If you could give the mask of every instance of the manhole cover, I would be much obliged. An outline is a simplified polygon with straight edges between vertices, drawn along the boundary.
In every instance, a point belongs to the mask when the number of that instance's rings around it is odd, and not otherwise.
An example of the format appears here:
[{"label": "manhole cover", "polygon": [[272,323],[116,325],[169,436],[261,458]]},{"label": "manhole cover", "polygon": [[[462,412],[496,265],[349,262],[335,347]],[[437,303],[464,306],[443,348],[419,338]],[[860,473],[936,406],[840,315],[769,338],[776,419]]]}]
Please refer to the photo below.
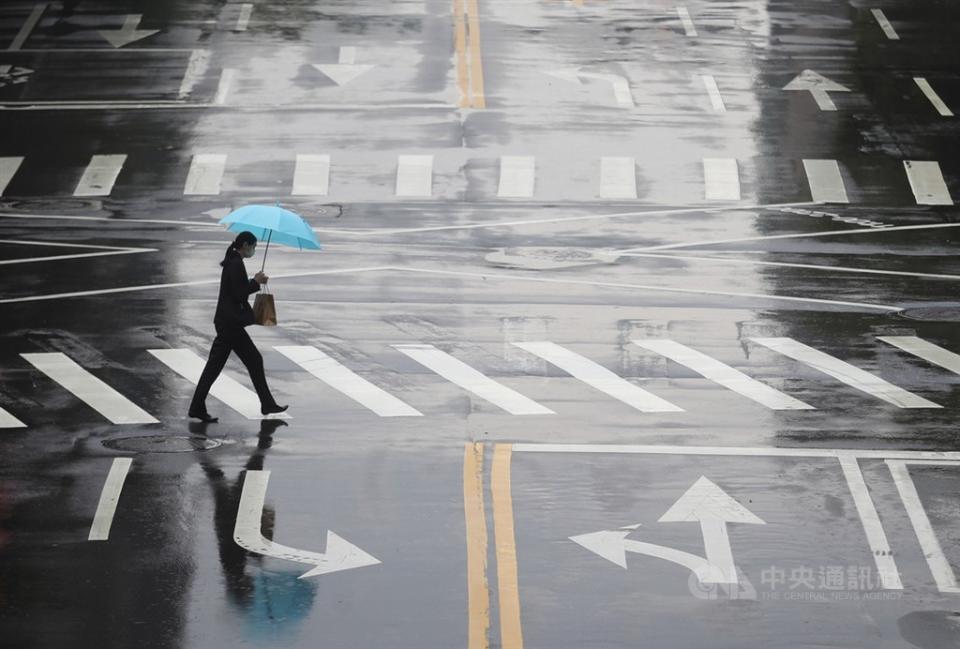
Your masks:
[{"label": "manhole cover", "polygon": [[616,262],[618,255],[614,251],[602,249],[594,249],[563,247],[519,247],[501,249],[486,255],[486,261],[495,266],[533,270],[546,270],[598,264],[611,264]]},{"label": "manhole cover", "polygon": [[903,317],[914,320],[952,322],[960,322],[960,305],[951,305],[949,306],[936,306],[905,309],[898,314]]},{"label": "manhole cover", "polygon": [[203,451],[212,449],[221,445],[221,441],[199,436],[172,436],[154,435],[152,436],[144,436],[115,438],[104,441],[103,445],[112,449],[137,453],[150,452],[169,453]]}]

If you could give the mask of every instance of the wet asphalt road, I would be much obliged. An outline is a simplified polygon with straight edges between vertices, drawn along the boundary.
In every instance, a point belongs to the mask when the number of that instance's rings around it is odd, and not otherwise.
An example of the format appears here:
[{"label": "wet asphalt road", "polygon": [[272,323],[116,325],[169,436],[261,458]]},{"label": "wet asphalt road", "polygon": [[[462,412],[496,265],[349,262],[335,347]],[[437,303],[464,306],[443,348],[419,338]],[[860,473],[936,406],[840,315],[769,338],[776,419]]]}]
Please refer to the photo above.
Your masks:
[{"label": "wet asphalt road", "polygon": [[[705,2],[636,4],[619,0],[428,0],[388,2],[6,2],[0,10],[0,527],[0,633],[4,647],[363,647],[946,648],[960,646],[959,444],[960,360],[956,198],[960,198],[958,9],[948,2]],[[219,261],[230,238],[216,221],[241,204],[279,202],[305,216],[324,244],[319,254],[271,246],[267,263],[281,324],[249,330],[263,353],[271,388],[292,418],[260,420],[244,368],[233,358],[225,374],[238,382],[208,399],[218,424],[188,422],[190,364],[209,350]]]}]

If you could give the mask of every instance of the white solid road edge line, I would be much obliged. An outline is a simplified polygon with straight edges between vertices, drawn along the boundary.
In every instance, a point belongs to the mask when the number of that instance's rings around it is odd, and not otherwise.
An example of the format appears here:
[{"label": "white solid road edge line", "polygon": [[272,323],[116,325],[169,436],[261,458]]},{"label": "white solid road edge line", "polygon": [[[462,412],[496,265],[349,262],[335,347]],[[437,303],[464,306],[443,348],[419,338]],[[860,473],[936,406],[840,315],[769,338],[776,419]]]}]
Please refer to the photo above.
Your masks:
[{"label": "white solid road edge line", "polygon": [[914,451],[867,449],[841,449],[798,447],[766,447],[650,445],[590,444],[524,443],[512,444],[513,452],[559,453],[685,455],[825,458],[897,459],[922,461],[943,461],[951,464],[960,463],[960,452]]},{"label": "white solid road edge line", "polygon": [[905,462],[894,460],[887,460],[886,462],[929,567],[940,592],[949,593],[960,593],[955,574],[945,556],[920,499]]},{"label": "white solid road edge line", "polygon": [[108,541],[110,531],[120,495],[127,475],[132,464],[132,458],[114,458],[111,467],[103,487],[94,519],[88,537],[89,541]]},{"label": "white solid road edge line", "polygon": [[873,555],[882,586],[886,589],[898,590],[903,588],[899,572],[886,535],[856,458],[847,456],[840,456],[839,461],[859,515]]}]

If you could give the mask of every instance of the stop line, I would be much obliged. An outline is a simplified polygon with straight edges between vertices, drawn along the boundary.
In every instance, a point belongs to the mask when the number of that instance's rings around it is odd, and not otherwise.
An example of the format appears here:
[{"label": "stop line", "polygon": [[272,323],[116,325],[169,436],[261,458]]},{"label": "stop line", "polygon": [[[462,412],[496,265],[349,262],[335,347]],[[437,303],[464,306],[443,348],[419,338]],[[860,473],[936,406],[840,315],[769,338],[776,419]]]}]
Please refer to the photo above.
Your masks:
[{"label": "stop line", "polygon": [[[403,343],[390,346],[442,380],[512,416],[538,416],[564,414],[547,407],[448,352],[426,343]],[[513,346],[558,368],[567,378],[643,413],[682,413],[688,410],[617,374],[593,360],[552,341],[512,342]],[[385,418],[424,416],[422,410],[393,394],[316,347],[308,345],[276,345],[275,350],[333,390],[377,416]],[[704,379],[771,410],[814,410],[818,407],[782,392],[711,356],[679,342],[667,339],[634,339],[633,344],[689,369]],[[114,424],[122,425],[159,423],[157,419],[62,352],[19,354],[28,363]],[[808,368],[812,368],[861,393],[900,409],[938,409],[942,406],[838,358],[790,338],[757,338],[750,340]],[[885,336],[878,340],[956,374],[960,374],[960,355],[914,336]],[[240,415],[251,420],[261,419],[256,393],[233,378],[221,374],[213,385],[209,395]],[[148,349],[148,353],[195,386],[204,365],[204,358],[191,349]],[[0,409],[0,428],[21,428],[27,426],[17,414]]]}]

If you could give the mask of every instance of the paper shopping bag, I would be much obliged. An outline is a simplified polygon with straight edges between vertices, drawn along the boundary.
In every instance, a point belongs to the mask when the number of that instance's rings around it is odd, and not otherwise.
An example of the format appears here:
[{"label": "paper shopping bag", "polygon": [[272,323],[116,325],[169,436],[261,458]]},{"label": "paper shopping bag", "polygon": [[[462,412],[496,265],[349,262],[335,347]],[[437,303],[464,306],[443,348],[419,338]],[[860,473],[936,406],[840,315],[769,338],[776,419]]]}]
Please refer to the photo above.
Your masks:
[{"label": "paper shopping bag", "polygon": [[266,293],[256,294],[253,308],[255,324],[265,326],[277,326],[277,319],[274,298],[272,294]]}]

